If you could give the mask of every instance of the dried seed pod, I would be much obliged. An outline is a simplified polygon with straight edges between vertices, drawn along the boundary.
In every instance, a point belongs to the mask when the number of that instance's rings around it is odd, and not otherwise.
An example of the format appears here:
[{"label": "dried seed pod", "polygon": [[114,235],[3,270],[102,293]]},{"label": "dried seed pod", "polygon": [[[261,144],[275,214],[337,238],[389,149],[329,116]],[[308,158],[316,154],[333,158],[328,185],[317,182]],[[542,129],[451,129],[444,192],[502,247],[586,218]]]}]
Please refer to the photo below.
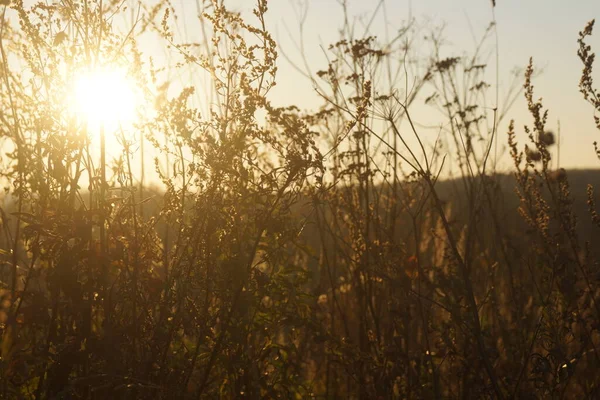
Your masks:
[{"label": "dried seed pod", "polygon": [[553,132],[551,131],[545,131],[547,132],[540,133],[538,136],[539,141],[542,143],[546,146],[550,146],[554,144],[555,144],[555,136]]},{"label": "dried seed pod", "polygon": [[560,168],[558,169],[550,172],[549,175],[550,179],[557,182],[564,181],[562,180],[566,179],[567,174],[565,169],[564,168]]},{"label": "dried seed pod", "polygon": [[540,161],[542,157],[540,152],[539,151],[530,149],[526,144],[525,146],[525,150],[526,158],[528,162],[536,162]]}]

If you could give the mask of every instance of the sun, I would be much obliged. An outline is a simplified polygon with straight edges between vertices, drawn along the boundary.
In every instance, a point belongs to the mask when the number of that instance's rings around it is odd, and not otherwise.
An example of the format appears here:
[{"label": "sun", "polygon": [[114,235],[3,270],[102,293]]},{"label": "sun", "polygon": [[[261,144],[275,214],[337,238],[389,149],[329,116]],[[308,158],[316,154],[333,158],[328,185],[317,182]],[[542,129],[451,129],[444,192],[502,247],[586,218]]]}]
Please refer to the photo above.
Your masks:
[{"label": "sun", "polygon": [[72,109],[91,126],[113,128],[119,124],[134,121],[137,99],[135,88],[132,80],[128,78],[124,70],[118,69],[99,69],[80,74],[75,78],[72,94]]}]

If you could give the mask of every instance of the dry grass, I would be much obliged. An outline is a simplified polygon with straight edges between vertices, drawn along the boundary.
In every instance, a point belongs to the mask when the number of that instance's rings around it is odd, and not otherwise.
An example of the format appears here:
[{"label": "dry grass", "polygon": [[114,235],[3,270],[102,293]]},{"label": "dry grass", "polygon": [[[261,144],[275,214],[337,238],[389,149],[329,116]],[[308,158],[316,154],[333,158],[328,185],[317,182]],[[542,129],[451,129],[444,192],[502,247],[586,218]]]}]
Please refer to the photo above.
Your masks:
[{"label": "dry grass", "polygon": [[[343,27],[340,40],[328,49],[329,64],[310,77],[324,103],[315,113],[277,107],[268,98],[276,79],[278,48],[265,23],[266,0],[259,0],[251,22],[228,10],[221,1],[203,2],[205,18],[200,21],[205,42],[185,44],[172,30],[173,7],[166,1],[138,11],[131,31],[118,35],[111,22],[113,16],[128,13],[119,2],[65,0],[50,6],[40,3],[28,9],[19,1],[1,6],[0,132],[3,149],[0,172],[6,187],[0,245],[2,295],[0,381],[2,398],[71,399],[132,398],[598,398],[600,379],[599,253],[595,246],[600,226],[593,186],[569,185],[569,172],[552,169],[550,148],[557,145],[546,124],[547,112],[533,92],[533,61],[524,72],[524,93],[533,123],[525,128],[528,144],[517,144],[515,123],[511,123],[507,137],[496,129],[521,91],[517,83],[505,103],[486,108],[493,87],[485,82],[486,66],[478,46],[471,58],[440,58],[441,31],[426,36],[434,52],[418,65],[410,24],[386,44],[371,36],[357,38],[351,24]],[[141,112],[131,131],[117,130],[120,146],[116,161],[99,164],[89,129],[67,107],[68,82],[80,69],[99,64],[124,65],[155,112]],[[191,106],[199,91],[192,83],[173,94],[162,68],[151,63],[136,43],[143,33],[157,35],[179,56],[173,68],[206,77],[210,88],[210,114]],[[427,143],[411,117],[411,108],[427,89],[427,103],[443,112],[448,122],[434,143]],[[593,21],[579,36],[579,54],[584,66],[580,87],[585,99],[600,113],[600,94],[592,84],[594,52],[585,42],[592,33]],[[140,156],[140,138],[156,149],[157,188],[147,188],[134,167]],[[497,142],[507,141],[513,163],[511,178],[496,172]],[[451,163],[460,175],[452,181],[440,182],[440,173]],[[406,86],[409,65],[416,84]],[[493,38],[493,24],[481,42]]]}]

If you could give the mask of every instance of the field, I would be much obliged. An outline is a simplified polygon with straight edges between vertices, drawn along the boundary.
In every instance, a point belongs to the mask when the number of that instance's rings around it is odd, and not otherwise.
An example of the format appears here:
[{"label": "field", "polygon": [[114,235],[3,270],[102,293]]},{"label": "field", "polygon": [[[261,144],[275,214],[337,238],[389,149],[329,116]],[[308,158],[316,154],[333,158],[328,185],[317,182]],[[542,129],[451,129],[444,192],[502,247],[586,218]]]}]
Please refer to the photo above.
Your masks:
[{"label": "field", "polygon": [[[533,60],[515,76],[501,101],[493,71],[498,55],[482,50],[498,39],[494,20],[469,56],[443,56],[444,31],[433,29],[426,36],[409,22],[384,39],[347,21],[339,30],[340,40],[322,47],[328,62],[321,66],[300,50],[295,55],[278,43],[266,20],[271,2],[258,0],[250,16],[232,11],[225,0],[197,1],[199,41],[184,41],[177,7],[165,0],[144,2],[73,0],[34,3],[0,0],[0,180],[4,189],[0,213],[0,398],[13,399],[276,399],[600,399],[600,207],[594,185],[600,183],[599,169],[575,170],[560,168],[561,142],[572,140],[548,121],[548,110],[533,88],[540,71]],[[595,85],[593,15],[572,40],[580,67],[581,104],[600,133],[600,91]],[[272,100],[280,64],[292,58],[319,98],[310,111],[297,106],[292,93],[286,106]],[[424,107],[444,120],[433,134],[413,117]],[[528,121],[510,120],[515,100],[524,98]],[[581,152],[600,153],[596,143],[580,142]],[[118,17],[131,22],[123,30]],[[156,57],[157,48],[170,56]]]}]

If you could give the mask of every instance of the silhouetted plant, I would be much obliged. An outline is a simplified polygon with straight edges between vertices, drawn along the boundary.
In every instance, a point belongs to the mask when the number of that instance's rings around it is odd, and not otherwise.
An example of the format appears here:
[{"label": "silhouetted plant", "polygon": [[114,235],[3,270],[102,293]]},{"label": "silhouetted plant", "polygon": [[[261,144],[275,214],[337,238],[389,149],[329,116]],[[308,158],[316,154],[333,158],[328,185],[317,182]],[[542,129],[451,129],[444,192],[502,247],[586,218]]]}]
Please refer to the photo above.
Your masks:
[{"label": "silhouetted plant", "polygon": [[[305,56],[298,68],[312,83],[324,104],[310,111],[273,104],[269,95],[277,80],[278,47],[266,24],[267,0],[259,0],[248,19],[228,8],[224,0],[198,1],[200,42],[188,42],[177,33],[178,15],[170,1],[157,1],[126,14],[124,2],[70,1],[51,3],[0,2],[0,133],[3,149],[0,171],[5,188],[0,241],[0,374],[2,398],[493,398],[596,398],[598,389],[600,307],[598,297],[600,254],[594,246],[600,225],[593,186],[584,189],[575,172],[554,168],[551,150],[559,139],[547,126],[548,112],[535,97],[533,60],[525,70],[523,90],[532,123],[523,127],[527,143],[517,144],[517,124],[510,122],[507,140],[512,175],[503,175],[498,166],[498,126],[521,91],[515,84],[503,101],[489,100],[488,61],[480,49],[496,32],[492,23],[471,55],[441,57],[443,31],[435,30],[424,39],[434,51],[423,55],[415,21],[409,21],[385,42],[371,34],[372,22],[359,37],[346,8],[339,40],[327,48],[325,66]],[[106,173],[98,158],[93,126],[71,109],[70,88],[79,72],[119,65],[135,83],[142,102],[134,123],[106,132],[116,137]],[[578,54],[584,66],[580,87],[584,98],[600,111],[593,79],[592,20],[580,34]],[[431,141],[413,117],[413,107],[423,100],[445,116],[444,126]],[[170,57],[159,61],[145,55],[142,44],[146,37],[160,38]],[[156,178],[151,187],[145,187],[146,154],[153,154]],[[118,32],[115,16],[131,16],[127,31]],[[449,164],[459,167],[453,180],[441,180]],[[175,81],[174,72],[189,74],[190,80]]]}]

